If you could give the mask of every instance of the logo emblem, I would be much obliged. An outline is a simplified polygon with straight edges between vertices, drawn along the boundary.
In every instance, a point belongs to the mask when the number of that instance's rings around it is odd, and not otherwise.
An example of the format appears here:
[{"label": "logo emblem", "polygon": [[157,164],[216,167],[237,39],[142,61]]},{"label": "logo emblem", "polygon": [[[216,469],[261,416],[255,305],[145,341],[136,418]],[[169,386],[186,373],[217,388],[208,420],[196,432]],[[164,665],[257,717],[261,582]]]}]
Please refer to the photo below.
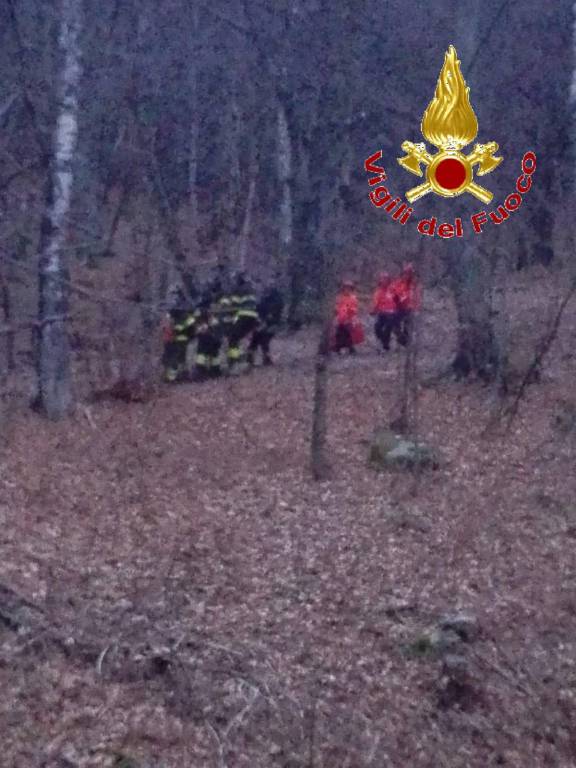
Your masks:
[{"label": "logo emblem", "polygon": [[464,80],[455,48],[450,44],[437,84],[434,96],[424,113],[421,124],[421,132],[425,139],[439,150],[434,156],[428,152],[424,143],[415,144],[407,140],[400,146],[407,155],[397,160],[405,170],[422,177],[421,163],[426,166],[426,182],[409,190],[405,196],[410,204],[430,192],[446,197],[455,197],[466,191],[485,203],[492,201],[493,193],[473,181],[473,168],[477,165],[477,175],[482,176],[491,172],[502,162],[503,158],[495,156],[499,145],[493,141],[486,144],[475,144],[471,153],[466,156],[460,151],[476,138],[478,131],[478,122],[469,100],[469,89]]}]

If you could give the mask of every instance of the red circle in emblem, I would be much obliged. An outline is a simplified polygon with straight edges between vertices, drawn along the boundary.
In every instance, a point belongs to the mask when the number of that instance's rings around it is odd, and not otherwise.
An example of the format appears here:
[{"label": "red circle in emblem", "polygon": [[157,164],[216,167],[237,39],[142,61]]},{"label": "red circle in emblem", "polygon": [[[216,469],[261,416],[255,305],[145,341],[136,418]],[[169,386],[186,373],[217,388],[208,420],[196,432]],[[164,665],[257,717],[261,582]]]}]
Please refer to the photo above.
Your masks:
[{"label": "red circle in emblem", "polygon": [[449,190],[457,189],[463,185],[466,179],[466,170],[463,164],[458,159],[452,158],[448,158],[441,161],[438,165],[435,171],[435,181],[443,188]]}]

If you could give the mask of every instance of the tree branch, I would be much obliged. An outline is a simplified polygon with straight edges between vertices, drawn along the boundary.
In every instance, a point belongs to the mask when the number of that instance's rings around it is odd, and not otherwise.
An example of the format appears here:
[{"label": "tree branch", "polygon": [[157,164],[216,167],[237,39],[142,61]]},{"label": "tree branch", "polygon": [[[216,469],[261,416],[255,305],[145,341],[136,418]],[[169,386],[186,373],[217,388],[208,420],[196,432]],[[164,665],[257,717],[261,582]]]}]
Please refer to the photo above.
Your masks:
[{"label": "tree branch", "polygon": [[485,47],[497,23],[510,1],[511,0],[504,0],[492,19],[489,27],[484,36],[480,40],[478,45],[464,73],[465,78],[468,79],[469,75],[477,61],[481,50]]},{"label": "tree branch", "polygon": [[534,375],[540,368],[546,355],[549,351],[557,336],[560,326],[562,317],[566,308],[576,292],[576,278],[573,278],[571,286],[567,294],[561,302],[551,327],[547,334],[540,340],[534,358],[525,373],[515,398],[511,406],[503,412],[508,416],[507,426],[507,430],[510,429],[514,419],[517,414],[520,403],[524,396],[528,384]]}]

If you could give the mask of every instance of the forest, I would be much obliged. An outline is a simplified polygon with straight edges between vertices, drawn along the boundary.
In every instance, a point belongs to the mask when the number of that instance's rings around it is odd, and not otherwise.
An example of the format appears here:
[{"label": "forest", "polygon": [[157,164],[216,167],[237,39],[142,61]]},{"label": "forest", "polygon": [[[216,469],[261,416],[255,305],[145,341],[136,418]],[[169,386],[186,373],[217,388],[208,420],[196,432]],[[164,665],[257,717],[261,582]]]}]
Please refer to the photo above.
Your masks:
[{"label": "forest", "polygon": [[[0,0],[0,682],[1,768],[568,768],[576,765],[576,397],[575,204],[576,4],[502,0],[360,0],[330,3],[325,0],[99,0]],[[271,293],[281,302],[267,316]]]}]

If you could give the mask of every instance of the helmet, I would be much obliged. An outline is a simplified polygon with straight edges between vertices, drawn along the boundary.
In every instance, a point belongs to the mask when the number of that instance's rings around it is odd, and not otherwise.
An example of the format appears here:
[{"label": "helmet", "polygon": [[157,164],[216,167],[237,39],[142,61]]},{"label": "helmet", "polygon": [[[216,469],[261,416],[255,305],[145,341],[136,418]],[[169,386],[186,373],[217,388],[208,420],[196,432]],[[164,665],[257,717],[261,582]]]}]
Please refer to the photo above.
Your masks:
[{"label": "helmet", "polygon": [[409,262],[404,265],[403,270],[402,270],[405,275],[414,275],[415,273],[415,269],[412,263],[410,262]]},{"label": "helmet", "polygon": [[349,289],[351,290],[355,288],[355,284],[354,281],[350,280],[343,280],[342,283],[342,288],[345,289]]},{"label": "helmet", "polygon": [[212,303],[212,296],[210,291],[205,291],[201,297],[198,306],[199,310],[208,311]]},{"label": "helmet", "polygon": [[378,280],[378,284],[381,285],[388,285],[391,281],[391,277],[389,273],[385,272],[381,272],[379,275]]}]

